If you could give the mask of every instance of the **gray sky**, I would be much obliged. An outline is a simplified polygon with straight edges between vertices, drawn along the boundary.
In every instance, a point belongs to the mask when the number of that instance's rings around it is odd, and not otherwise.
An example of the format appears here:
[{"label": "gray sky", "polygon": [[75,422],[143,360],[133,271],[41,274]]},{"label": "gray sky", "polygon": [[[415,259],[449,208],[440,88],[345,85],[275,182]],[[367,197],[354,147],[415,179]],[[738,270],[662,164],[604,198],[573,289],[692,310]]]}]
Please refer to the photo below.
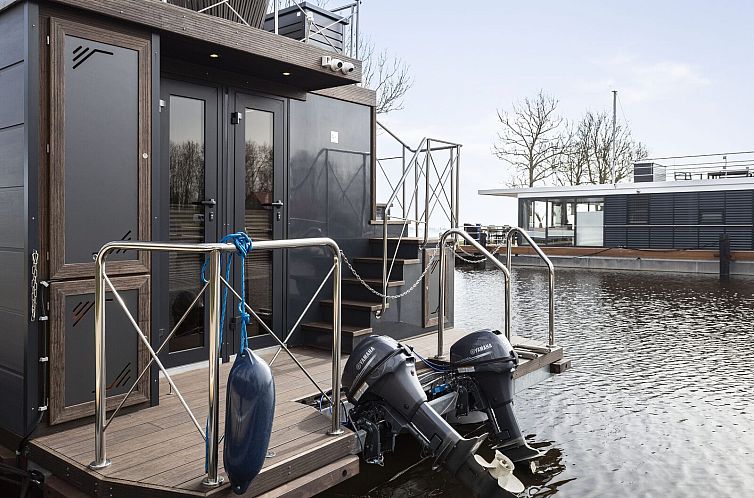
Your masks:
[{"label": "gray sky", "polygon": [[515,204],[510,200],[477,196],[477,189],[503,187],[506,165],[490,154],[497,128],[495,111],[542,89],[560,100],[559,111],[568,119],[577,121],[586,110],[612,110],[611,89],[619,91],[618,120],[627,121],[635,137],[645,143],[652,157],[753,150],[754,68],[754,2],[658,1],[504,1],[453,2],[446,0],[408,2],[364,0],[361,29],[380,47],[399,55],[411,66],[415,82],[405,101],[405,108],[380,119],[415,144],[426,134],[463,143],[461,193],[461,222],[515,223]]}]

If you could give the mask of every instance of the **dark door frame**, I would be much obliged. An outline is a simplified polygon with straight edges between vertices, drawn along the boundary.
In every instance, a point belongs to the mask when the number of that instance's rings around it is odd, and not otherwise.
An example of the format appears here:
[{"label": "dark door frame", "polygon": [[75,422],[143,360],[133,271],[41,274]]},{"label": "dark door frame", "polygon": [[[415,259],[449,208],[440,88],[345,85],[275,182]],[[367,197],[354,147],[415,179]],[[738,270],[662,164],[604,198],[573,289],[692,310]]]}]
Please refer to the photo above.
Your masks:
[{"label": "dark door frame", "polygon": [[[233,193],[233,201],[228,220],[232,219],[234,231],[244,230],[245,192],[245,109],[255,109],[273,113],[274,143],[273,200],[282,200],[283,206],[273,211],[273,239],[287,239],[287,210],[288,200],[287,177],[287,101],[282,98],[259,94],[232,88],[229,92],[229,116],[234,112],[241,113],[244,119],[232,127],[228,135],[228,175],[228,191]],[[272,295],[273,306],[272,331],[285,335],[286,315],[286,259],[283,250],[273,250]],[[231,327],[226,336],[225,349],[225,357],[236,352],[239,346],[240,319],[235,308]],[[249,346],[255,349],[271,346],[278,343],[268,334],[250,337]],[[240,273],[237,269],[234,279],[234,288],[239,289]],[[247,288],[247,300],[249,292]]]},{"label": "dark door frame", "polygon": [[[170,118],[169,99],[171,95],[204,100],[205,104],[205,199],[214,198],[218,204],[214,207],[206,205],[204,235],[206,242],[213,242],[218,240],[219,229],[222,225],[222,155],[222,130],[221,123],[223,95],[219,86],[200,84],[162,77],[160,81],[161,114],[160,119],[160,183],[156,193],[160,199],[160,210],[165,218],[161,228],[160,238],[166,241],[170,239],[170,181],[169,134]],[[205,313],[205,337],[204,346],[174,353],[169,353],[169,345],[161,354],[162,360],[166,367],[177,366],[206,360],[208,356],[208,341],[206,335],[208,328],[207,318]],[[165,254],[159,256],[161,261],[163,287],[157,291],[165,296],[161,301],[170,307],[169,290],[169,256]],[[158,328],[160,345],[170,331],[169,309],[162,315],[162,322]],[[213,219],[209,220],[211,210]]]}]

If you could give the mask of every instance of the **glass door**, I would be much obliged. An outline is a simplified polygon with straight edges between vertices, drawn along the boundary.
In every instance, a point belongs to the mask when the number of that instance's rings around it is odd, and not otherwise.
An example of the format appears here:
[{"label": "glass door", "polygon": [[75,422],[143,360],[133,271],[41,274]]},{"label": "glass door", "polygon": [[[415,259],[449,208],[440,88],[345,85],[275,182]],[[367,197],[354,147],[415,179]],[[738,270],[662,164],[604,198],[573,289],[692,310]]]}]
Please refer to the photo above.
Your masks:
[{"label": "glass door", "polygon": [[[169,175],[169,205],[166,210],[169,215],[169,241],[192,243],[212,242],[217,240],[217,176],[218,172],[217,89],[168,80],[161,80],[161,125],[163,174]],[[202,255],[169,253],[168,276],[168,308],[167,333],[172,330],[189,307],[202,287],[200,273],[204,259]],[[205,298],[196,304],[171,339],[163,355],[165,365],[172,366],[204,360],[208,356],[207,320],[205,314]]]},{"label": "glass door", "polygon": [[[285,238],[286,217],[284,123],[284,102],[276,99],[236,94],[235,135],[235,230],[243,230],[255,241]],[[281,250],[271,251],[252,251],[245,264],[245,283],[247,291],[247,300],[266,325],[278,333],[282,333],[281,327],[284,322],[284,289],[283,254]],[[274,343],[265,330],[253,317],[248,329],[251,347],[264,347]],[[232,351],[238,347],[238,327],[234,326],[234,337]]]}]

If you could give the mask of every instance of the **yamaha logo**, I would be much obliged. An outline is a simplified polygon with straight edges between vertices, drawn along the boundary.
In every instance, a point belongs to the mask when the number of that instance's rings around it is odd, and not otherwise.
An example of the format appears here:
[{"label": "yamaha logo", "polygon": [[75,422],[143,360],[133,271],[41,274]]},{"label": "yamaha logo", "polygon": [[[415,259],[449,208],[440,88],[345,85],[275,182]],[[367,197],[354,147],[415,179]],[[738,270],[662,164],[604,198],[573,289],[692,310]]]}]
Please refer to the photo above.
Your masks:
[{"label": "yamaha logo", "polygon": [[492,345],[493,344],[489,343],[487,344],[473,348],[470,350],[470,354],[473,355],[492,349]]},{"label": "yamaha logo", "polygon": [[359,360],[356,366],[356,371],[360,371],[364,365],[365,361],[368,359],[375,350],[375,348],[374,347],[370,347]]}]

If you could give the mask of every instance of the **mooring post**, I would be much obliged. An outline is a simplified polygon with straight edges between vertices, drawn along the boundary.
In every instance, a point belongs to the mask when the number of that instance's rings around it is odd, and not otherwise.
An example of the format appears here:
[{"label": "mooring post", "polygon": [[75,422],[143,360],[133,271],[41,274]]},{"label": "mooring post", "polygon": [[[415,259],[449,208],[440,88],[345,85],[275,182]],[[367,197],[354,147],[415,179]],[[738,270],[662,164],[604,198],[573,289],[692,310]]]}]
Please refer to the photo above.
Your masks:
[{"label": "mooring post", "polygon": [[721,281],[729,280],[730,276],[730,263],[731,259],[730,240],[730,236],[727,234],[721,234],[719,237],[719,272]]},{"label": "mooring post", "polygon": [[219,416],[219,345],[221,309],[221,283],[220,279],[221,273],[220,250],[212,250],[209,255],[209,342],[208,389],[208,414],[206,431],[207,451],[206,460],[207,474],[202,483],[207,486],[219,486],[222,482],[222,478],[218,476]]}]

